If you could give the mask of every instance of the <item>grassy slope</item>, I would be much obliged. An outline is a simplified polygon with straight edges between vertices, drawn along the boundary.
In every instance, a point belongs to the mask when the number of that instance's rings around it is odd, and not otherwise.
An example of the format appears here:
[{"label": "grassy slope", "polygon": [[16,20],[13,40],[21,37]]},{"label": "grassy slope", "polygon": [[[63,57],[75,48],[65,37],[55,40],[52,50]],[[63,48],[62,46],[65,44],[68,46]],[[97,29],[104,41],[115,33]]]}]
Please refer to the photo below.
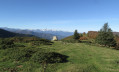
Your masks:
[{"label": "grassy slope", "polygon": [[[46,45],[40,46],[40,49],[41,48],[45,48],[50,50],[53,51],[69,56],[68,60],[70,61],[66,63],[64,63],[52,64],[48,65],[47,70],[46,72],[119,72],[119,64],[116,63],[119,62],[119,51],[107,48],[94,46],[89,45],[82,43],[64,43],[59,41],[57,42],[56,42],[52,45]],[[27,72],[40,72],[41,70],[41,68],[35,68],[36,65],[34,65],[26,63],[27,65],[25,66],[29,66],[29,68],[30,71]],[[31,47],[31,45],[29,44],[25,44],[26,46]],[[7,62],[6,65],[9,65],[13,63]],[[4,63],[0,63],[0,64],[4,65]],[[36,46],[38,47],[39,47],[39,46]]]},{"label": "grassy slope", "polygon": [[[49,67],[53,69],[51,72],[54,72],[52,71],[57,72],[119,72],[119,64],[117,64],[117,61],[119,61],[119,51],[110,49],[109,48],[99,47],[88,45],[81,43],[82,44],[74,43],[76,44],[69,43],[65,44],[61,42],[54,42],[56,43],[52,46],[47,47],[51,50],[58,52],[62,54],[64,54],[70,57],[68,58],[69,62],[65,63],[58,64],[49,66]],[[51,70],[47,71],[50,72],[50,71]]]},{"label": "grassy slope", "polygon": [[61,40],[69,40],[73,39],[73,36],[68,36],[70,37],[67,37]]}]

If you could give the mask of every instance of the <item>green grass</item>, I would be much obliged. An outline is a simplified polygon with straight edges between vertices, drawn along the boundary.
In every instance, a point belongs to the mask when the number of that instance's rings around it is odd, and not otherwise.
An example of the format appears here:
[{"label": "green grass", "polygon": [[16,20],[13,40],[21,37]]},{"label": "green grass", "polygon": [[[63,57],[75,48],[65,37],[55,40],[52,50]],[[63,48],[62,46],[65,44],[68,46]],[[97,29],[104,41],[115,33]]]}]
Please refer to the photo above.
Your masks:
[{"label": "green grass", "polygon": [[[59,41],[56,42],[55,41],[53,45],[46,45],[34,46],[34,48],[36,47],[46,49],[49,51],[57,52],[64,55],[69,56],[68,58],[68,62],[64,63],[48,64],[46,70],[46,72],[119,72],[119,52],[118,50],[110,49],[112,48],[101,47],[93,46],[83,43],[66,43]],[[41,69],[41,65],[29,62],[22,63],[18,64],[18,65],[11,61],[10,60],[2,62],[6,56],[2,57],[2,52],[4,52],[4,50],[0,50],[1,53],[0,58],[1,56],[0,61],[0,66],[4,66],[3,65],[7,67],[12,67],[13,65],[13,69],[15,65],[18,66],[22,65],[24,66],[20,69],[26,69],[20,72],[41,72],[42,68]],[[29,44],[25,43],[23,44],[28,47],[33,47]],[[5,71],[0,71],[0,72],[4,72]],[[5,72],[7,72],[6,70]],[[0,67],[1,68],[3,67]]]},{"label": "green grass", "polygon": [[68,61],[70,61],[66,63],[62,63],[54,65],[54,67],[50,67],[49,65],[50,68],[54,68],[55,71],[53,72],[119,72],[119,64],[117,63],[119,60],[119,51],[112,49],[104,47],[100,47],[88,45],[83,43],[68,43],[66,44],[62,42],[55,42],[55,44],[51,46],[47,47],[51,50],[65,55],[69,56]]}]

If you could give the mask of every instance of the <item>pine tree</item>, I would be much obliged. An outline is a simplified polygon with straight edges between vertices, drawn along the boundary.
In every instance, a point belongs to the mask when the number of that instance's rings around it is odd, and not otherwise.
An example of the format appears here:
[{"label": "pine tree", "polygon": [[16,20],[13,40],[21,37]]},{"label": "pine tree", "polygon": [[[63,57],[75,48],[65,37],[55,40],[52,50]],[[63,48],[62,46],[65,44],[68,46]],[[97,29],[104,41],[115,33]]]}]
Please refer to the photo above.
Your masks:
[{"label": "pine tree", "polygon": [[96,42],[101,45],[107,46],[111,47],[109,46],[115,46],[116,45],[116,41],[114,40],[114,36],[112,32],[111,28],[109,28],[108,23],[105,23],[103,27],[98,33],[98,35],[96,39]]},{"label": "pine tree", "polygon": [[75,30],[74,35],[74,39],[77,40],[80,38],[79,34],[77,30]]}]

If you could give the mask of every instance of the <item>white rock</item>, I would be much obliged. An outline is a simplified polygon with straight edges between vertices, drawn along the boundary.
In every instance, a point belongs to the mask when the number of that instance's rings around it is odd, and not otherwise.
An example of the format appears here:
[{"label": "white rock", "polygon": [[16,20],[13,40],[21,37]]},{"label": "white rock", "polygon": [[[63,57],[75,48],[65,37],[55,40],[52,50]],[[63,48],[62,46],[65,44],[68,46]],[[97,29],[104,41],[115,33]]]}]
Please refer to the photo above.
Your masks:
[{"label": "white rock", "polygon": [[57,36],[53,36],[53,39],[51,40],[56,41],[58,40]]}]

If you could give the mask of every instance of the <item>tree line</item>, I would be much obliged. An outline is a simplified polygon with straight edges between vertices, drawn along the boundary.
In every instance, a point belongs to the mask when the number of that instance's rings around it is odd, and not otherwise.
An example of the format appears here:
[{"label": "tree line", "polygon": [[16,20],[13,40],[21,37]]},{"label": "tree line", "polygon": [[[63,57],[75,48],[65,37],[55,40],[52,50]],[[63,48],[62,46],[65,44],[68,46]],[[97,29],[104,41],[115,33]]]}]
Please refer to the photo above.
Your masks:
[{"label": "tree line", "polygon": [[81,40],[86,39],[84,40],[93,39],[95,40],[95,44],[99,44],[101,46],[112,47],[116,47],[114,48],[119,49],[119,36],[118,35],[114,35],[112,30],[109,26],[108,23],[105,23],[103,27],[98,31],[90,31],[86,34],[87,33],[79,34],[77,30],[74,31],[73,39],[76,40]]}]

